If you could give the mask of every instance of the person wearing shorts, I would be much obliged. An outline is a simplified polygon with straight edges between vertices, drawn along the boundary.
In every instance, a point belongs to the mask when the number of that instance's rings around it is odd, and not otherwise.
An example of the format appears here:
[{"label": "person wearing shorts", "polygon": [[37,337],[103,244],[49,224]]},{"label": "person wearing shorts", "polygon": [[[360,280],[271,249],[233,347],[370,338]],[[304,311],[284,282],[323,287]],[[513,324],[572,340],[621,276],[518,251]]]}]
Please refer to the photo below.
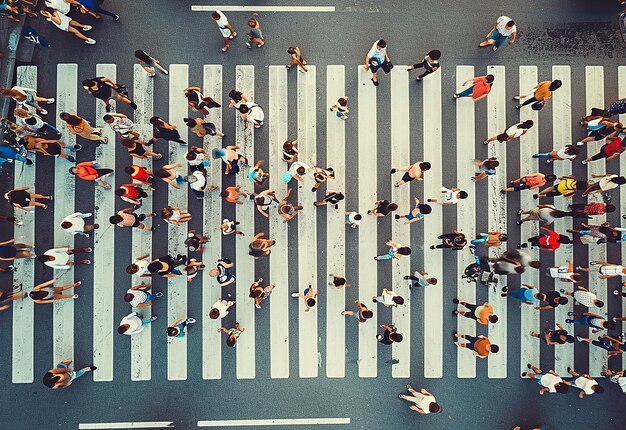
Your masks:
[{"label": "person wearing shorts", "polygon": [[407,383],[407,388],[411,395],[409,396],[403,394],[399,394],[399,398],[415,403],[408,408],[421,414],[438,413],[442,410],[439,404],[437,404],[434,395],[433,395],[423,388],[419,392],[415,390]]},{"label": "person wearing shorts", "polygon": [[235,274],[231,273],[229,269],[234,268],[234,264],[230,259],[222,258],[217,261],[216,267],[209,271],[209,276],[216,278],[217,281],[221,288],[235,282],[236,278]]},{"label": "person wearing shorts", "polygon": [[133,208],[125,208],[109,218],[110,224],[116,224],[120,227],[125,227],[138,228],[141,230],[145,230],[156,231],[156,226],[148,227],[142,222],[147,218],[151,218],[157,215],[153,213],[136,214],[133,212]]},{"label": "person wearing shorts", "polygon": [[534,126],[534,122],[531,120],[527,120],[522,122],[514,124],[508,128],[502,133],[495,136],[489,138],[483,141],[485,145],[491,142],[496,140],[501,143],[505,143],[520,137],[524,135]]},{"label": "person wearing shorts", "polygon": [[217,24],[219,28],[223,38],[224,42],[224,47],[222,48],[222,52],[227,52],[229,48],[229,40],[234,39],[237,35],[232,26],[229,22],[226,16],[223,12],[217,10],[212,13],[212,18]]},{"label": "person wearing shorts", "polygon": [[197,321],[193,318],[189,317],[187,318],[181,318],[173,322],[166,330],[168,337],[172,337],[179,338],[185,337],[187,333],[188,325],[195,323]]},{"label": "person wearing shorts", "polygon": [[331,273],[328,275],[332,278],[332,282],[328,282],[328,285],[336,287],[338,289],[345,287],[349,287],[350,285],[351,284],[347,283],[346,278],[340,275],[339,275]]},{"label": "person wearing shorts", "polygon": [[414,180],[423,180],[423,172],[429,170],[431,167],[431,163],[419,161],[413,164],[400,168],[392,168],[391,171],[392,174],[401,171],[405,172],[401,180],[396,182],[393,186],[397,187],[410,182]]},{"label": "person wearing shorts", "polygon": [[421,204],[418,198],[416,196],[414,199],[415,206],[405,215],[400,215],[396,214],[395,217],[396,220],[402,219],[406,219],[405,224],[409,224],[423,219],[425,215],[432,213],[432,207],[427,204]]},{"label": "person wearing shorts", "polygon": [[549,174],[550,175],[545,175],[541,173],[533,173],[509,182],[509,186],[501,190],[501,193],[514,192],[528,189],[533,190],[545,185],[546,183],[555,181],[557,179],[555,175]]},{"label": "person wearing shorts", "polygon": [[612,329],[615,324],[611,321],[606,320],[601,316],[592,313],[586,312],[582,314],[577,314],[573,312],[568,312],[569,317],[566,321],[566,323],[571,324],[584,326],[592,328],[592,333],[596,333],[602,330],[607,329]]},{"label": "person wearing shorts", "polygon": [[371,70],[372,76],[371,80],[375,86],[379,85],[377,78],[377,71],[382,68],[382,69],[387,75],[393,66],[387,53],[387,44],[385,40],[381,39],[375,42],[366,56],[365,63],[363,68],[366,72]]},{"label": "person wearing shorts", "polygon": [[521,377],[528,377],[531,379],[536,379],[538,384],[543,387],[538,393],[542,395],[547,392],[552,393],[559,393],[563,394],[567,393],[570,383],[562,379],[557,373],[552,370],[546,373],[529,363],[527,367],[534,372],[523,372]]},{"label": "person wearing shorts", "polygon": [[474,351],[474,355],[480,358],[485,358],[491,353],[496,353],[499,351],[499,347],[496,345],[491,343],[489,339],[486,336],[482,335],[475,337],[470,335],[462,334],[455,333],[454,336],[459,339],[467,340],[467,343],[460,343],[459,341],[453,342],[459,347],[468,349]]},{"label": "person wearing shorts", "polygon": [[457,310],[453,311],[453,314],[463,316],[470,319],[476,320],[479,324],[486,325],[490,323],[494,324],[498,321],[498,317],[494,313],[492,305],[486,302],[483,305],[473,304],[459,300],[455,298],[453,302],[458,305],[465,307],[468,311],[462,310]]},{"label": "person wearing shorts", "polygon": [[533,286],[528,284],[522,284],[522,287],[516,289],[505,287],[503,287],[501,297],[510,297],[518,300],[524,304],[533,305],[537,305],[539,302]]}]

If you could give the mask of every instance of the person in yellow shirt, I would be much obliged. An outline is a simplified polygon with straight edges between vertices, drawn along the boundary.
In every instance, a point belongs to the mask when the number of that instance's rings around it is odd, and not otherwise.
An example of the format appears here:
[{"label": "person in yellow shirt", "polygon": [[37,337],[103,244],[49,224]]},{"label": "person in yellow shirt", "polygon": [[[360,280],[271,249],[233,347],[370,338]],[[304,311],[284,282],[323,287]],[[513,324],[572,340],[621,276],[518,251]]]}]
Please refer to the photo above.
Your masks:
[{"label": "person in yellow shirt", "polygon": [[539,102],[543,108],[551,97],[553,92],[560,88],[563,83],[559,80],[552,81],[543,81],[534,87],[532,92],[526,95],[519,95],[514,97],[515,100],[519,100],[521,103],[516,104],[516,108],[519,109],[524,106],[538,102]]}]

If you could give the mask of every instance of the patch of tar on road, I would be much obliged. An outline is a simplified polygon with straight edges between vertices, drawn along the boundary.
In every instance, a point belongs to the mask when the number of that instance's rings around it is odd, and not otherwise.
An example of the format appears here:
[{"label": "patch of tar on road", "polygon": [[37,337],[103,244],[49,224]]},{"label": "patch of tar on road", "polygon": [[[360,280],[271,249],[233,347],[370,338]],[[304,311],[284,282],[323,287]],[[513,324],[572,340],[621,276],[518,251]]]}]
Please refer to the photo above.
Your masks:
[{"label": "patch of tar on road", "polygon": [[565,57],[617,58],[626,56],[626,47],[622,41],[617,20],[613,22],[572,23],[546,28],[531,28],[520,32],[520,43],[517,49],[522,49],[532,56]]}]

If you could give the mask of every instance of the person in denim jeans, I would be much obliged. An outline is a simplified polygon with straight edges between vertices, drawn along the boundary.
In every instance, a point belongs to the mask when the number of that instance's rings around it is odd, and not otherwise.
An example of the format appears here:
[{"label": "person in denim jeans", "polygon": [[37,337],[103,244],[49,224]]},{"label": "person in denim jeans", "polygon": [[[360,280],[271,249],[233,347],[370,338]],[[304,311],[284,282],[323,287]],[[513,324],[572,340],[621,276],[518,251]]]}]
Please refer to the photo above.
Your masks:
[{"label": "person in denim jeans", "polygon": [[511,46],[515,41],[517,33],[515,22],[506,16],[501,16],[494,22],[494,27],[487,35],[484,41],[479,44],[480,47],[492,46],[492,51],[494,52],[504,44],[508,39]]},{"label": "person in denim jeans", "polygon": [[384,260],[399,259],[403,255],[410,255],[412,250],[408,247],[401,246],[401,245],[390,240],[385,244],[390,247],[387,254],[374,257],[374,260],[379,261]]},{"label": "person in denim jeans", "polygon": [[58,364],[56,368],[50,370],[44,375],[43,380],[44,385],[50,388],[55,389],[66,388],[70,386],[74,380],[82,376],[88,372],[94,371],[98,368],[94,366],[88,366],[76,371],[72,370],[69,365],[73,360],[66,360],[59,364]]}]

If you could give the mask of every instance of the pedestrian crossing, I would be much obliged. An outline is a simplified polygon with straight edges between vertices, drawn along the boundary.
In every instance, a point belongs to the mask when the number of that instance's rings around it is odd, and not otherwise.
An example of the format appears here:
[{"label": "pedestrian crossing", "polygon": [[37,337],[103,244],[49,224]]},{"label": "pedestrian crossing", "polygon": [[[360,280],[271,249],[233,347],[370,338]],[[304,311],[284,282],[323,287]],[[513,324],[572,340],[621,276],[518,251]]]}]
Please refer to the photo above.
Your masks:
[{"label": "pedestrian crossing", "polygon": [[[160,246],[149,231],[115,229],[107,218],[121,208],[112,191],[94,187],[95,209],[76,199],[74,190],[94,185],[75,182],[66,159],[55,159],[54,176],[54,246],[74,246],[74,239],[57,227],[63,217],[76,211],[92,212],[100,228],[93,236],[93,285],[78,287],[93,289],[93,304],[66,300],[53,303],[53,364],[73,358],[77,336],[90,336],[83,330],[77,331],[75,314],[89,313],[92,321],[94,380],[101,382],[125,377],[134,381],[152,380],[156,346],[166,344],[166,377],[170,380],[238,378],[255,379],[267,372],[271,378],[290,378],[295,367],[300,378],[344,378],[352,367],[361,379],[381,376],[441,378],[452,370],[445,363],[454,354],[458,378],[476,378],[481,367],[470,351],[452,349],[448,314],[452,296],[471,303],[491,302],[500,320],[486,329],[463,317],[453,323],[459,334],[486,334],[501,350],[490,355],[486,365],[488,378],[516,377],[527,362],[538,363],[546,346],[527,333],[545,328],[544,316],[528,306],[514,306],[495,289],[466,283],[459,275],[474,259],[466,249],[453,256],[429,248],[456,214],[456,227],[470,239],[481,230],[500,231],[519,229],[513,222],[518,203],[526,210],[537,203],[528,192],[505,197],[499,192],[512,177],[546,169],[530,156],[540,149],[540,131],[551,115],[523,108],[517,118],[506,118],[510,109],[506,81],[516,74],[520,95],[528,92],[547,72],[532,65],[513,70],[497,65],[484,70],[462,65],[456,67],[456,87],[476,75],[494,74],[494,86],[485,104],[464,97],[456,101],[456,155],[444,138],[444,110],[453,91],[438,72],[415,84],[404,66],[397,65],[378,89],[370,84],[371,75],[358,67],[309,65],[309,72],[290,77],[284,66],[271,66],[263,74],[251,65],[236,66],[234,86],[252,100],[265,100],[268,136],[243,126],[236,111],[229,110],[222,97],[228,90],[222,65],[201,66],[203,92],[224,106],[212,110],[209,119],[221,131],[223,122],[236,124],[233,138],[205,137],[203,142],[190,135],[183,119],[191,115],[182,91],[191,84],[194,65],[172,64],[167,78],[168,94],[155,94],[155,82],[136,64],[132,74],[135,129],[148,141],[156,102],[167,102],[167,116],[185,141],[210,149],[232,143],[253,163],[268,153],[264,167],[270,170],[269,186],[281,199],[288,189],[281,177],[287,166],[281,156],[282,142],[298,138],[299,160],[311,166],[333,167],[336,175],[326,188],[339,191],[358,189],[355,195],[348,195],[337,211],[330,206],[313,209],[312,175],[290,186],[297,187],[297,203],[306,208],[287,224],[272,212],[265,237],[276,240],[266,266],[247,255],[254,224],[262,221],[251,201],[235,207],[235,217],[247,235],[222,236],[218,226],[228,210],[217,192],[207,192],[201,210],[187,226],[167,225],[167,245]],[[114,255],[160,257],[152,249],[161,249],[174,256],[187,253],[184,244],[188,225],[210,238],[201,258],[208,268],[190,282],[183,276],[168,278],[163,297],[151,306],[159,310],[159,320],[129,339],[116,339],[117,322],[129,312],[122,293],[149,278],[112,276],[130,264]],[[573,81],[570,65],[552,67],[552,78],[564,81],[551,102],[552,148],[559,149],[573,141],[571,120],[583,114],[572,110],[572,86],[584,85],[587,112],[615,96],[604,96],[604,69],[599,66],[586,67],[584,83]],[[11,321],[2,326],[12,325],[12,382],[33,383],[38,349],[33,340],[37,322],[31,299],[14,303]],[[408,225],[390,215],[382,219],[365,215],[378,198],[399,203],[399,213],[413,206],[413,200],[439,196],[441,186],[465,189],[470,196],[452,208],[436,204],[422,222]],[[504,162],[515,144],[491,143],[486,151],[501,162],[496,175],[474,184],[472,160],[484,151],[482,139],[502,132],[509,124],[531,118],[536,126],[519,141],[519,167]],[[57,65],[55,105],[49,107],[53,119],[61,112],[82,113],[78,98],[79,82],[94,71],[79,70],[76,64]],[[421,159],[432,164],[421,182],[394,188],[391,177],[381,193],[378,175],[386,175],[388,153],[392,167],[402,167]],[[94,122],[110,140],[96,149],[96,160],[104,167],[114,167],[120,157],[130,158],[115,142],[113,131],[103,122],[104,105],[98,102]],[[208,270],[220,257],[235,259],[236,287],[220,288]],[[587,344],[564,344],[554,348],[554,363],[543,363],[561,373],[574,364],[575,350],[587,350]],[[248,296],[249,285],[261,275],[277,287],[259,311]],[[36,283],[33,260],[17,260],[13,288],[28,291]],[[23,225],[14,227],[17,242],[34,243],[38,215],[16,213]],[[412,255],[396,261],[373,262],[373,256],[384,253],[389,239],[412,247]],[[339,314],[357,298],[374,311],[374,317],[361,325]],[[167,195],[167,204],[187,209],[194,196],[158,182],[156,194]],[[184,338],[166,338],[164,328],[174,320],[190,316],[199,321]],[[439,280],[438,285],[410,291],[403,276],[422,269]],[[327,110],[357,82],[357,93],[350,95],[351,115],[346,123]],[[388,311],[371,303],[384,287],[403,296],[405,304]],[[216,329],[233,325],[236,320],[245,329],[232,355]],[[395,325],[404,340],[387,349],[375,339],[380,324]],[[206,315],[218,298],[237,301],[227,321],[213,320]],[[14,186],[35,188],[35,166],[15,165]],[[599,348],[589,348],[589,372],[597,376],[607,365],[606,353]],[[318,304],[306,313],[303,301],[289,297],[311,285],[319,291]],[[114,348],[129,340],[130,374],[118,372]],[[38,77],[35,66],[20,66],[17,75],[18,85],[36,89]],[[232,184],[223,176],[219,160],[211,160],[206,181],[221,188]],[[553,286],[541,270],[524,272],[520,281],[548,290]],[[180,162],[186,170],[185,148],[171,141],[161,163]],[[328,273],[356,273],[349,288],[326,287]],[[117,75],[116,64],[98,64],[95,75],[125,82],[132,78]],[[608,282],[591,275],[588,287],[607,303]],[[364,218],[358,229],[345,228],[343,211],[358,211]],[[191,315],[190,289],[201,289],[202,314]],[[589,260],[607,261],[606,244],[589,248]],[[554,253],[554,261],[561,263],[574,257],[572,247],[563,246]],[[256,190],[244,170],[235,181],[248,194]],[[553,321],[563,323],[573,304],[556,308]],[[74,269],[54,272],[64,285],[74,281]],[[619,96],[626,96],[626,67],[619,67]],[[68,146],[77,141],[60,120],[56,123]],[[552,164],[556,176],[572,172],[568,161]],[[142,212],[160,211],[150,195],[143,199]],[[524,239],[538,233],[536,224],[524,223],[521,235]],[[604,162],[589,163],[588,175],[605,173]],[[420,85],[422,113],[416,110],[412,85]],[[572,227],[570,218],[556,220],[555,229],[560,232]],[[118,186],[128,180],[121,170],[107,179]],[[269,327],[260,328],[257,318],[260,312],[269,312]],[[479,195],[489,207],[487,219],[477,218],[481,203]],[[260,346],[269,348],[269,363],[260,365]],[[519,361],[507,354],[511,344],[519,344]],[[506,325],[509,318],[521,321],[519,334]],[[137,309],[145,319],[154,312],[150,306]],[[191,345],[201,343],[201,355],[190,355]],[[153,169],[150,158],[131,162]],[[421,136],[412,133],[414,121],[421,121]],[[379,121],[386,109],[390,109],[390,123]],[[477,129],[477,122],[487,115],[486,129]],[[495,256],[508,248],[503,246],[489,251]],[[565,199],[555,199],[557,207],[565,209]],[[541,255],[545,269],[553,257]],[[620,160],[620,172],[626,174],[626,160]],[[235,360],[236,366],[223,366],[224,360]],[[454,163],[456,175],[445,169]],[[189,371],[201,368],[201,377]],[[234,367],[234,376],[224,372]]]}]

